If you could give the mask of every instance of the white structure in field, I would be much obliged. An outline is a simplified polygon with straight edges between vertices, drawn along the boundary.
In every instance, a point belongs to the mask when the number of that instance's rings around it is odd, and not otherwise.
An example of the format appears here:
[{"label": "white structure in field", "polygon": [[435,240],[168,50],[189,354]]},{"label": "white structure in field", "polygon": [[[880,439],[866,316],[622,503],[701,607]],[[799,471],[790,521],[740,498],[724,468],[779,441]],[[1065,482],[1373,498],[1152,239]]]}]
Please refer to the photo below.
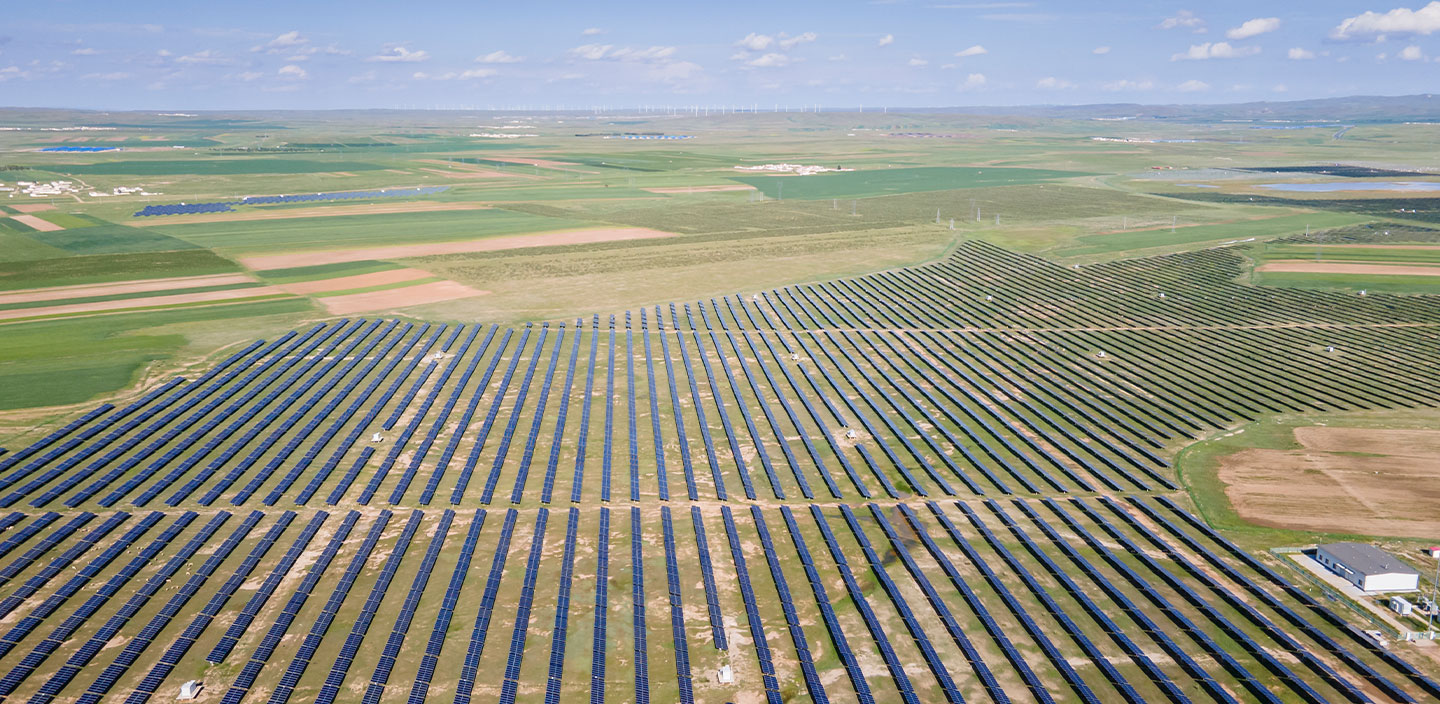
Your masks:
[{"label": "white structure in field", "polygon": [[1400,615],[1411,615],[1413,611],[1413,604],[1403,597],[1397,595],[1390,598],[1390,608]]},{"label": "white structure in field", "polygon": [[177,699],[183,701],[195,700],[203,687],[203,682],[193,680],[185,682],[181,687],[180,693]]},{"label": "white structure in field", "polygon": [[1317,546],[1316,560],[1336,574],[1367,592],[1413,591],[1418,588],[1419,572],[1392,555],[1370,545],[1355,543],[1334,543]]}]

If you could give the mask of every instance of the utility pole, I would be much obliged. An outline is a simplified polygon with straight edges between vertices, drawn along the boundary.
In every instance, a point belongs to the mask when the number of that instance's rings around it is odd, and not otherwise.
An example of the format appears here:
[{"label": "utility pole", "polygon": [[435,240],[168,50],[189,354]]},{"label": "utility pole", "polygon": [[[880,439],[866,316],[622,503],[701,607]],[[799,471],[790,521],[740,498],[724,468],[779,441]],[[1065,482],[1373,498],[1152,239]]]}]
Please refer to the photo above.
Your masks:
[{"label": "utility pole", "polygon": [[937,225],[939,225],[941,220],[940,215],[940,210],[941,209],[937,208],[936,215],[936,219],[935,221]]}]

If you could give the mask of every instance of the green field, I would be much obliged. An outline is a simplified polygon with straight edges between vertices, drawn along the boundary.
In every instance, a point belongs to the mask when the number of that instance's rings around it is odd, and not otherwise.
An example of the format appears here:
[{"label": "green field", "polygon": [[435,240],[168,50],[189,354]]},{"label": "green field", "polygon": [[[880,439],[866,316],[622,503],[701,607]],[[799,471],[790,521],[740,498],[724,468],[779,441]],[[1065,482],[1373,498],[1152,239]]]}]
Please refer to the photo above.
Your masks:
[{"label": "green field", "polygon": [[225,157],[206,155],[186,160],[160,159],[141,159],[114,161],[99,161],[94,163],[36,164],[37,168],[57,173],[79,175],[125,175],[148,176],[300,174],[378,170],[385,167],[376,163],[347,160],[326,161],[322,160],[279,158]]},{"label": "green field", "polygon": [[148,252],[79,256],[0,264],[0,290],[8,290],[125,281],[132,280],[227,273],[237,271],[238,265],[208,250],[190,249],[170,252]]}]

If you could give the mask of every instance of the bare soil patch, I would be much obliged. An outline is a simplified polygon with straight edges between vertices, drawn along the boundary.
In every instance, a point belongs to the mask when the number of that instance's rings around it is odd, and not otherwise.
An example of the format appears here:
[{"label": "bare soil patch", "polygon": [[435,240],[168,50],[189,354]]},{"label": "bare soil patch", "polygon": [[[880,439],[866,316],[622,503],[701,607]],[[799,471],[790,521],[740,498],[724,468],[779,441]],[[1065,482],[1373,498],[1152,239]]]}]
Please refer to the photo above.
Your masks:
[{"label": "bare soil patch", "polygon": [[19,204],[9,206],[22,213],[29,213],[49,211],[57,209],[55,205],[48,203],[32,203],[30,204]]},{"label": "bare soil patch", "polygon": [[696,186],[692,187],[670,187],[648,188],[641,189],[650,192],[660,194],[685,193],[723,192],[734,191],[744,191],[755,190],[753,186],[742,184],[726,184],[724,185]]},{"label": "bare soil patch", "polygon": [[65,230],[63,226],[45,220],[33,215],[21,214],[19,215],[12,215],[11,218],[15,220],[31,227],[38,231],[47,232]]},{"label": "bare soil patch", "polygon": [[476,240],[306,252],[245,257],[240,260],[245,266],[258,270],[310,266],[353,261],[398,259],[425,256],[550,246],[570,245],[625,240],[675,237],[675,234],[646,228],[596,228],[590,229],[503,236]]},{"label": "bare soil patch", "polygon": [[446,301],[488,294],[490,292],[475,289],[453,281],[441,281],[400,288],[364,293],[327,297],[319,299],[331,313],[340,315],[384,310]]},{"label": "bare soil patch", "polygon": [[[1433,535],[1440,531],[1440,438],[1440,431],[1410,430],[1380,430],[1314,427],[1296,429],[1296,437],[1306,448],[1299,450],[1248,449],[1221,459],[1218,476],[1226,485],[1226,493],[1237,513],[1247,521],[1261,525],[1290,529],[1406,537]],[[1320,449],[1344,447],[1344,452]]]},{"label": "bare soil patch", "polygon": [[418,269],[406,268],[372,273],[279,285],[279,288],[294,294],[303,295],[322,292],[341,291],[396,283],[429,277],[431,273]]},{"label": "bare soil patch", "polygon": [[282,293],[277,287],[256,287],[252,288],[197,293],[135,298],[75,304],[70,304],[0,311],[0,320],[56,315],[117,310],[136,307],[157,306],[204,302],[215,302]]},{"label": "bare soil patch", "polygon": [[355,215],[490,209],[488,205],[477,203],[420,201],[398,203],[380,203],[322,206],[307,208],[263,210],[242,210],[226,213],[207,214],[167,217],[159,224],[177,224],[326,217]]},{"label": "bare soil patch", "polygon": [[1378,264],[1346,262],[1298,260],[1278,260],[1267,262],[1255,270],[1259,272],[1376,275],[1401,275],[1440,276],[1440,266]]},{"label": "bare soil patch", "polygon": [[252,278],[244,274],[215,275],[166,278],[119,282],[31,289],[0,293],[0,306],[31,302],[158,291],[226,285],[253,282]]}]

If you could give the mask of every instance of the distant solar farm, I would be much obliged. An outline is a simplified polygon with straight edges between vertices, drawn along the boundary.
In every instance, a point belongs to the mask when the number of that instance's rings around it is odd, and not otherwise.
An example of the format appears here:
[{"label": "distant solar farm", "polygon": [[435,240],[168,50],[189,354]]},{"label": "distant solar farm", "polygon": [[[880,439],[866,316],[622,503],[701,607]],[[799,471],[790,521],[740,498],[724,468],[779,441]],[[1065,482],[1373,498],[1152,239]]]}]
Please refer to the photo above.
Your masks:
[{"label": "distant solar farm", "polygon": [[433,187],[395,188],[369,190],[306,194],[255,196],[247,196],[231,201],[166,205],[149,205],[134,213],[135,217],[228,212],[235,210],[234,206],[360,200],[424,196],[444,192],[448,187],[437,186]]},{"label": "distant solar farm", "polygon": [[1352,627],[1328,605],[1217,533],[1173,498],[1177,483],[1165,447],[1267,412],[1440,404],[1435,366],[1406,362],[1437,355],[1435,301],[1253,288],[1232,283],[1239,254],[1226,248],[1074,268],[970,241],[942,262],[890,272],[519,328],[343,318],[246,345],[195,378],[174,378],[119,406],[104,404],[0,459],[0,506],[10,507],[0,577],[17,585],[0,604],[8,624],[0,640],[0,694],[38,701],[170,698],[183,681],[198,680],[220,701],[711,701],[763,698],[768,701],[1425,701],[1440,697],[1440,682]]}]

